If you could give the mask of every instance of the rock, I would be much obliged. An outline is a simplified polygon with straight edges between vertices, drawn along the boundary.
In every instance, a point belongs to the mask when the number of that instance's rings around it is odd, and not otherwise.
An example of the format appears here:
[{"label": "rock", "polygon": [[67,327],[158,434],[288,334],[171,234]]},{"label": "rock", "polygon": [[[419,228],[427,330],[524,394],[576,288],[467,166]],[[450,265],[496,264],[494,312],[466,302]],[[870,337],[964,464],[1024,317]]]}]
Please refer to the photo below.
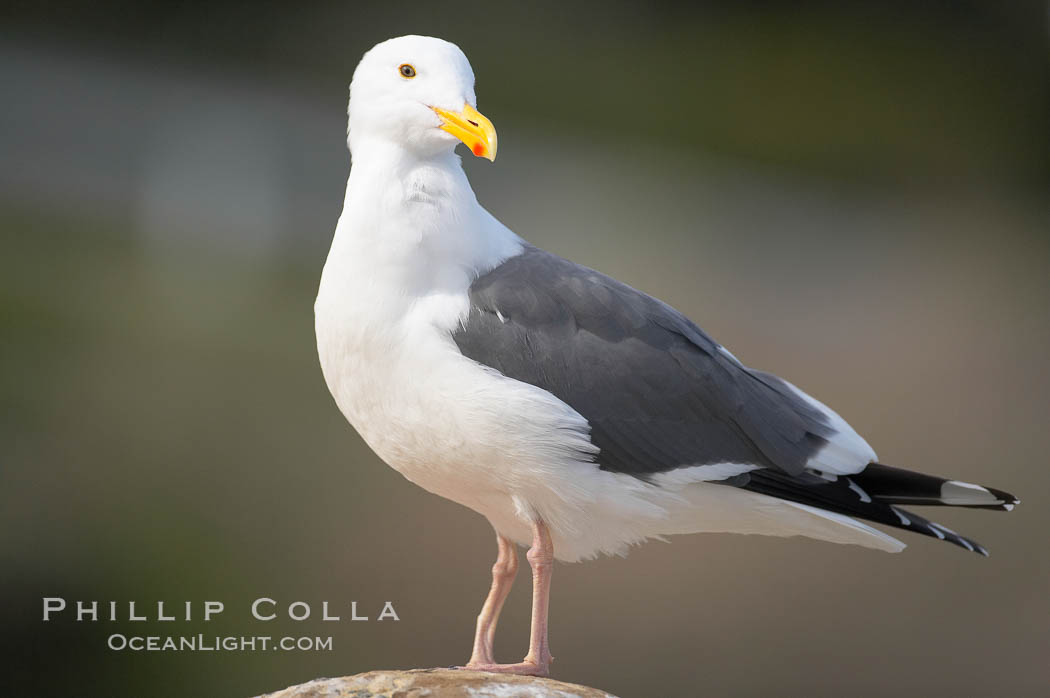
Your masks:
[{"label": "rock", "polygon": [[262,696],[257,698],[577,698],[616,698],[610,694],[594,688],[535,677],[445,669],[416,669],[412,670],[379,670],[341,678],[315,680]]}]

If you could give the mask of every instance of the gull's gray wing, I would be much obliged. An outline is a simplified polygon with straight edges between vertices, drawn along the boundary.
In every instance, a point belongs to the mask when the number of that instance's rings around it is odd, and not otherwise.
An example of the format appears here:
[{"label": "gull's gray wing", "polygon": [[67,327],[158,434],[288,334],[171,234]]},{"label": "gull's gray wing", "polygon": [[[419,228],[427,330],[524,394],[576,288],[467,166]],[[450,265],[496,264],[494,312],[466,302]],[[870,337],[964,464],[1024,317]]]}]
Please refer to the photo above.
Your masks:
[{"label": "gull's gray wing", "polygon": [[463,354],[506,375],[547,390],[577,410],[591,424],[591,439],[601,449],[596,459],[602,469],[644,477],[686,466],[726,463],[751,464],[798,476],[811,458],[836,432],[824,413],[775,376],[744,367],[685,316],[664,303],[596,271],[527,245],[523,252],[479,277],[470,287],[470,313],[452,337]]}]

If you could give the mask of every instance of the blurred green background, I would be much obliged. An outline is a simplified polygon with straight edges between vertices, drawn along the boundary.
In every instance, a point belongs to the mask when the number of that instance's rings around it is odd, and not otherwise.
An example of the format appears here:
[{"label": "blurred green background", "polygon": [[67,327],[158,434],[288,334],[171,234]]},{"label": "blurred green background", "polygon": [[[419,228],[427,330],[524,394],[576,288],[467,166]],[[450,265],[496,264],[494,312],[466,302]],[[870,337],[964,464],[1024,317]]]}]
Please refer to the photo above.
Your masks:
[{"label": "blurred green background", "polygon": [[[1050,311],[1050,116],[1046,4],[962,2],[670,3],[196,3],[100,1],[91,4],[7,2],[0,12],[0,319],[0,575],[4,695],[248,696],[307,680],[380,668],[451,665],[465,661],[496,546],[482,517],[415,488],[371,454],[333,406],[316,363],[311,305],[346,183],[345,90],[359,56],[378,40],[406,33],[434,34],[459,43],[474,63],[480,108],[500,129],[500,160],[464,162],[482,203],[526,239],[660,296],[687,313],[747,363],[787,377],[844,414],[889,463],[1003,487],[1025,500],[1014,514],[937,510],[935,519],[988,545],[989,561],[915,535],[900,556],[797,539],[697,535],[637,548],[629,557],[556,567],[551,626],[555,676],[629,696],[1045,695],[1050,681],[1050,561],[1047,532]],[[334,636],[333,652],[133,653],[105,649],[110,633]],[[212,623],[40,622],[43,597],[145,603],[222,600],[228,610]],[[251,622],[247,606],[259,597],[345,605],[354,599],[371,617],[391,599],[400,623]],[[515,661],[527,648],[529,584],[525,575],[509,599],[496,649],[501,660]]]}]

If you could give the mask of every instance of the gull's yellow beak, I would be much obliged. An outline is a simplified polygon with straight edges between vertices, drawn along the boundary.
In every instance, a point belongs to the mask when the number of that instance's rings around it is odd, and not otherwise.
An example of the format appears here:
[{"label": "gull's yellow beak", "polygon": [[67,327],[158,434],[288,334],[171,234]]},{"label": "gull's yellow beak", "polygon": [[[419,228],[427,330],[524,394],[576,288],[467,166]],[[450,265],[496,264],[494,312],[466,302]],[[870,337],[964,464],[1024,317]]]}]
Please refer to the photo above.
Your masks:
[{"label": "gull's yellow beak", "polygon": [[478,157],[485,157],[491,161],[495,160],[497,149],[497,135],[494,127],[490,120],[484,116],[469,104],[465,104],[461,112],[457,113],[438,108],[432,107],[444,123],[440,128],[456,137],[469,147],[473,154]]}]

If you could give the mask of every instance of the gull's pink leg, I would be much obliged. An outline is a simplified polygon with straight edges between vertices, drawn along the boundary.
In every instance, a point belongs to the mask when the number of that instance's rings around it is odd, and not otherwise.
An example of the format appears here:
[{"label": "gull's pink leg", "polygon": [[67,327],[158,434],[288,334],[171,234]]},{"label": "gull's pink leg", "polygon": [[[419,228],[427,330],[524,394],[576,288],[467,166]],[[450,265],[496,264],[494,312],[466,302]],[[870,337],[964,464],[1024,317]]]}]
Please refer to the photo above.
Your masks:
[{"label": "gull's pink leg", "polygon": [[473,660],[464,668],[482,671],[547,676],[549,672],[549,666],[553,658],[550,654],[547,629],[551,575],[554,557],[552,540],[547,526],[540,520],[533,523],[533,544],[526,555],[533,572],[533,596],[532,619],[529,651],[522,662],[514,664],[497,664],[489,662],[477,662]]},{"label": "gull's pink leg", "polygon": [[490,665],[495,663],[493,652],[495,632],[501,610],[512,585],[518,569],[518,561],[515,547],[513,543],[497,533],[498,555],[492,569],[492,586],[477,619],[476,632],[473,649],[467,668],[483,665]]},{"label": "gull's pink leg", "polygon": [[548,627],[549,596],[554,558],[553,543],[547,526],[540,520],[534,523],[534,533],[533,544],[527,554],[527,558],[533,570],[533,603],[529,651],[524,660],[524,664],[534,664],[539,670],[539,675],[547,675],[552,657],[549,650]]}]

